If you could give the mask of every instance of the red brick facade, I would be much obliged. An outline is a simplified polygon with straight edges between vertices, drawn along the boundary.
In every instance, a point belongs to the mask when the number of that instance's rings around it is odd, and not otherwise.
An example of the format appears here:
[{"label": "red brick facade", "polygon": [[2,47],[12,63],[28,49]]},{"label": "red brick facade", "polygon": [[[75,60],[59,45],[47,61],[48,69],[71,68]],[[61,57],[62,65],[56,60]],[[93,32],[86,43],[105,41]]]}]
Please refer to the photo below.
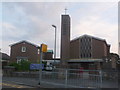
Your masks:
[{"label": "red brick facade", "polygon": [[[38,48],[39,46],[36,45],[26,41],[23,41],[10,45],[11,49],[10,58],[10,62],[17,62],[17,60],[24,59],[25,59],[33,63],[38,63],[40,59],[40,52],[39,54],[40,49],[39,51]],[[51,59],[52,58],[52,54],[48,55],[46,54],[48,53],[42,55],[44,56],[43,59],[45,58],[48,59],[50,58]],[[22,50],[22,48],[25,48],[25,51]]]},{"label": "red brick facade", "polygon": [[[22,59],[24,58],[29,60],[30,62],[37,63],[40,57],[40,54],[38,54],[38,50],[37,46],[36,46],[25,41],[22,41],[22,42],[11,45],[11,49],[10,58],[10,62],[17,62],[17,59],[23,58]],[[26,47],[26,51],[24,52],[22,52],[22,47]]]}]

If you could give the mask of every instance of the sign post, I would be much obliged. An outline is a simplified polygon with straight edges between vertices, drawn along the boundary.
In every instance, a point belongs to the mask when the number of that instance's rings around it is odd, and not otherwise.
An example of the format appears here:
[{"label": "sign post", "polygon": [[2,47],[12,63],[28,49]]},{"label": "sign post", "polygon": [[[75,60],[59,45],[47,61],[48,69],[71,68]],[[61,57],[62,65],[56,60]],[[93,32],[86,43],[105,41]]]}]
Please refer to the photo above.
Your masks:
[{"label": "sign post", "polygon": [[43,52],[47,52],[47,45],[43,44],[41,44],[40,51],[40,62],[39,75],[39,81],[38,85],[42,84],[41,83],[42,75],[42,56]]}]

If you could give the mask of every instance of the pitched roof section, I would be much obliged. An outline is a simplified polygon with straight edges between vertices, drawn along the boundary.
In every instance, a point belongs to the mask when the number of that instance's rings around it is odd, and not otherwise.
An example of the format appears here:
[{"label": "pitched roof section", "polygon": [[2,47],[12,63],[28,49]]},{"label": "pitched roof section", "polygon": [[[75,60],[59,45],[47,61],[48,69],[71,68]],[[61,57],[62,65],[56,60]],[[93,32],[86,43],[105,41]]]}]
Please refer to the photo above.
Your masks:
[{"label": "pitched roof section", "polygon": [[[106,42],[106,40],[101,38],[96,37],[89,35],[85,34],[83,35],[78,37],[70,41],[73,41],[79,39],[83,37],[88,37],[102,41]],[[105,43],[109,46],[111,45],[109,44]]]},{"label": "pitched roof section", "polygon": [[10,58],[10,56],[5,53],[1,53],[0,51],[0,56],[2,60],[9,60]]},{"label": "pitched roof section", "polygon": [[40,47],[39,46],[32,43],[25,40],[18,42],[10,45],[8,46],[12,46],[18,44],[25,42],[32,45],[36,47]]},{"label": "pitched roof section", "polygon": [[84,35],[77,37],[70,41],[76,40],[83,37],[88,37],[100,40],[105,41],[105,39],[103,39],[96,37],[90,35],[84,34]]}]

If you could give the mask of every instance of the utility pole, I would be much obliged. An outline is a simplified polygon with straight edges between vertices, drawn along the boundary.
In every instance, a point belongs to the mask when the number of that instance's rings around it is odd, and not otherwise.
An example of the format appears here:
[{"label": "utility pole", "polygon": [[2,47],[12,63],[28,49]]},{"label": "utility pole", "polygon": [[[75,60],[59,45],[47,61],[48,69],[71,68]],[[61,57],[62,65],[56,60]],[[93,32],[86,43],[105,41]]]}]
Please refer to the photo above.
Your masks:
[{"label": "utility pole", "polygon": [[40,51],[40,62],[39,75],[39,81],[38,85],[42,84],[41,83],[42,75],[42,60],[43,52],[47,52],[47,45],[43,44],[41,44]]},{"label": "utility pole", "polygon": [[42,46],[41,44],[40,51],[40,62],[39,75],[39,81],[38,85],[42,84],[41,83],[42,73],[42,66],[41,68],[42,64]]}]

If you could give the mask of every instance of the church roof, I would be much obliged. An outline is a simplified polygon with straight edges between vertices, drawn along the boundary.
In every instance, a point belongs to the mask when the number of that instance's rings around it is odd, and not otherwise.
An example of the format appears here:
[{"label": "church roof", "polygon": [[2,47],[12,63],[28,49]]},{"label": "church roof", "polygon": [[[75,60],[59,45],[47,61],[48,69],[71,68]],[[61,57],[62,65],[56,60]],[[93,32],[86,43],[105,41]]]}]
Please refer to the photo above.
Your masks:
[{"label": "church roof", "polygon": [[[71,40],[72,41],[85,37],[87,37],[95,39],[106,42],[106,40],[104,39],[93,36],[85,34],[84,35],[77,37]],[[111,45],[109,44],[105,43],[109,46]]]}]

